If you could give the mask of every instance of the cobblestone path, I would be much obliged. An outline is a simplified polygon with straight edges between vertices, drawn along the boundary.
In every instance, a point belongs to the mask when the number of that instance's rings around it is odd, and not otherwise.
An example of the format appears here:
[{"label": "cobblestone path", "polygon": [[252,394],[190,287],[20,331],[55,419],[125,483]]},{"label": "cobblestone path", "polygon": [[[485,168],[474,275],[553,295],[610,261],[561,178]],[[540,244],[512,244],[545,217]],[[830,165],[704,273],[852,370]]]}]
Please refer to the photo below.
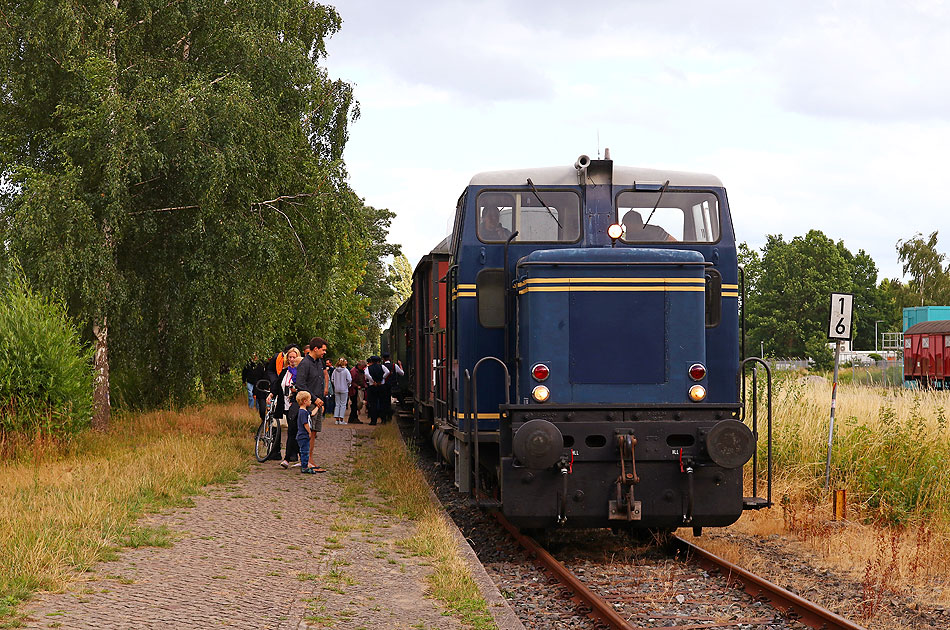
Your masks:
[{"label": "cobblestone path", "polygon": [[190,507],[144,518],[143,523],[168,527],[175,535],[174,544],[168,548],[140,548],[121,551],[118,560],[100,564],[66,593],[38,595],[26,608],[28,628],[125,629],[231,628],[254,629],[451,629],[463,627],[454,618],[445,616],[439,602],[425,597],[425,577],[431,570],[425,559],[410,555],[396,544],[411,534],[411,525],[387,513],[385,506],[367,480],[351,480],[352,459],[361,442],[371,439],[366,425],[336,425],[326,421],[318,443],[318,463],[329,470],[326,474],[302,475],[297,467],[284,471],[274,462],[252,464],[249,474],[238,483],[211,487]]}]

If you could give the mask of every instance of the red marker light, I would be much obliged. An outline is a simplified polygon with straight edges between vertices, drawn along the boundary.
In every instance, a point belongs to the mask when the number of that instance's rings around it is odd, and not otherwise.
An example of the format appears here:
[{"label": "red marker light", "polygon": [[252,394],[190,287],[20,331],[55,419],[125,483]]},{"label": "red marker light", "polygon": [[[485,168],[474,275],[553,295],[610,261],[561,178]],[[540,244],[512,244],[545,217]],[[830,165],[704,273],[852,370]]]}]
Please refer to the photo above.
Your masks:
[{"label": "red marker light", "polygon": [[550,375],[549,368],[545,365],[540,363],[535,365],[532,369],[532,375],[534,379],[540,382],[546,380]]},{"label": "red marker light", "polygon": [[697,363],[690,366],[689,371],[689,375],[694,381],[698,381],[703,379],[706,375],[706,368],[701,364]]}]

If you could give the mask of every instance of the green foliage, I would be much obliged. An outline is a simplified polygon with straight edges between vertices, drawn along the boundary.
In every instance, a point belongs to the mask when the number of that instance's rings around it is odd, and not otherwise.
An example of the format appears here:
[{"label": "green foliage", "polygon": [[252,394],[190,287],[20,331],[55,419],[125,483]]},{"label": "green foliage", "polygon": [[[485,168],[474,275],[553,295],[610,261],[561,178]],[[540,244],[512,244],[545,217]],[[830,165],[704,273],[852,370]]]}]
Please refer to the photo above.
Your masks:
[{"label": "green foliage", "polygon": [[406,256],[400,253],[395,256],[393,263],[390,267],[390,272],[391,284],[395,292],[394,299],[397,304],[397,309],[408,298],[412,290],[412,280],[413,270]]},{"label": "green foliage", "polygon": [[389,312],[376,301],[387,294],[389,277],[381,260],[399,250],[386,242],[391,212],[366,206],[349,186],[342,156],[350,125],[360,114],[350,84],[329,78],[322,64],[326,39],[342,26],[335,9],[305,0],[232,2],[205,0],[182,4],[161,0],[81,6],[66,0],[0,0],[6,28],[0,30],[0,71],[5,89],[0,111],[0,241],[24,262],[24,273],[37,286],[49,287],[62,297],[85,338],[92,341],[93,324],[108,323],[113,399],[141,406],[193,401],[214,391],[221,374],[258,352],[263,356],[291,341],[298,342],[319,334],[329,340],[332,354],[355,352]]},{"label": "green foliage", "polygon": [[847,442],[836,441],[833,453],[833,467],[860,491],[867,505],[889,524],[901,525],[916,517],[927,517],[943,511],[944,463],[950,455],[950,439],[944,434],[935,440],[927,439],[925,448],[921,447],[921,438],[926,434],[925,421],[920,412],[919,400],[905,422],[898,421],[894,408],[886,404],[881,406],[876,431],[862,423],[849,431]]},{"label": "green foliage", "polygon": [[915,306],[950,304],[950,266],[942,267],[946,256],[937,251],[937,243],[938,231],[933,231],[925,241],[920,232],[908,240],[899,240],[896,246],[903,273],[912,276],[907,287],[919,297],[919,303]]},{"label": "green foliage", "polygon": [[762,341],[767,356],[790,357],[812,357],[821,365],[827,355],[820,350],[825,342],[830,292],[850,292],[853,284],[851,267],[841,252],[843,248],[817,230],[812,230],[806,236],[793,238],[790,242],[785,242],[781,235],[770,235],[760,257],[747,249],[741,253],[747,264],[747,317],[751,347],[757,348]]},{"label": "green foliage", "polygon": [[875,348],[875,322],[880,320],[879,332],[898,330],[900,325],[900,314],[890,280],[877,285],[877,268],[871,257],[862,250],[853,255],[840,240],[836,243],[819,231],[813,230],[803,237],[795,237],[786,243],[781,235],[771,235],[760,252],[752,250],[744,243],[739,245],[739,260],[746,267],[748,346],[756,349],[762,341],[767,357],[811,357],[819,369],[826,369],[833,364],[833,352],[826,346],[829,300],[831,292],[854,293],[853,343],[855,348]]},{"label": "green foliage", "polygon": [[44,297],[33,291],[22,277],[14,273],[3,282],[0,297],[0,433],[8,431],[41,431],[60,435],[76,433],[90,422],[92,404],[92,383],[91,352],[81,341],[62,304]]}]

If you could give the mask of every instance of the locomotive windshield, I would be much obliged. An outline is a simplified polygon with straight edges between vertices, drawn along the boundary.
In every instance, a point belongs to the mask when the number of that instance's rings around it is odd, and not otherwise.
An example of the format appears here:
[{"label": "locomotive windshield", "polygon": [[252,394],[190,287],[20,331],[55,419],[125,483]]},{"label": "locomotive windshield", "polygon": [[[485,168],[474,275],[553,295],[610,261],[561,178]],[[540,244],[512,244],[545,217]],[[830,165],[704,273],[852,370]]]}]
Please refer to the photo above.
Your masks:
[{"label": "locomotive windshield", "polygon": [[533,191],[485,191],[478,195],[478,238],[484,242],[505,242],[514,231],[518,232],[515,242],[576,242],[580,237],[580,198],[575,192],[543,190],[540,195],[547,207],[543,205]]},{"label": "locomotive windshield", "polygon": [[[626,242],[666,242],[711,243],[719,240],[720,222],[718,201],[716,196],[709,192],[685,192],[665,191],[660,198],[660,191],[629,191],[620,194],[617,200],[618,220],[624,228],[622,240]],[[656,205],[659,198],[660,206]]]}]

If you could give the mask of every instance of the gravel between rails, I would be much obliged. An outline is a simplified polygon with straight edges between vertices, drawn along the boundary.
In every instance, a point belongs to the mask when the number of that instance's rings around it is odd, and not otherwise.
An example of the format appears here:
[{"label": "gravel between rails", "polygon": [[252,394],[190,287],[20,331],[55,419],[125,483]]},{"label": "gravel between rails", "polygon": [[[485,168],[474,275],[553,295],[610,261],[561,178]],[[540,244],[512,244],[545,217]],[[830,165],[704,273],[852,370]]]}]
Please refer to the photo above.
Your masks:
[{"label": "gravel between rails", "polygon": [[[798,630],[806,626],[785,618],[766,602],[757,601],[741,591],[726,585],[725,578],[669,556],[661,549],[603,530],[559,530],[546,536],[542,543],[560,561],[564,563],[597,593],[613,603],[616,609],[637,628],[696,627],[778,630]],[[540,569],[487,513],[475,507],[468,497],[460,495],[455,489],[453,472],[425,455],[428,451],[424,446],[420,466],[446,510],[472,546],[485,568],[527,629],[546,630],[553,628],[590,629],[603,627],[578,611],[568,592]]]}]

